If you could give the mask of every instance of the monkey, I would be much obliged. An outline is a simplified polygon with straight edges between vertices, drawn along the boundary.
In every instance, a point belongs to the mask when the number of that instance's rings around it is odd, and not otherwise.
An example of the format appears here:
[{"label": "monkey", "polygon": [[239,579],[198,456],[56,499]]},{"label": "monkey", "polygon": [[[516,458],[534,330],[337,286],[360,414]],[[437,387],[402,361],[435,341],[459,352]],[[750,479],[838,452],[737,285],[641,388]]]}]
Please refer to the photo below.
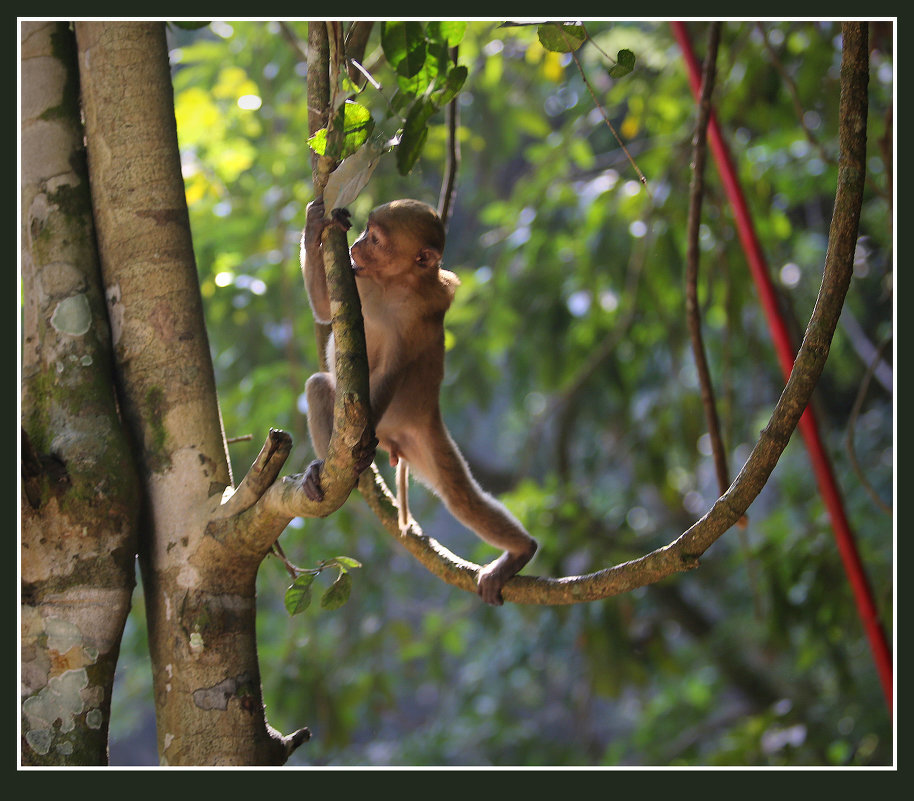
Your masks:
[{"label": "monkey", "polygon": [[[439,393],[444,374],[444,318],[460,281],[454,273],[441,267],[446,231],[435,209],[419,200],[399,199],[379,206],[370,213],[364,230],[349,249],[363,316],[369,372],[369,400],[378,446],[389,453],[391,464],[397,467],[400,532],[407,528],[409,517],[406,494],[407,468],[438,495],[455,518],[503,553],[477,572],[477,593],[486,604],[502,606],[502,586],[531,560],[539,545],[507,508],[479,486],[444,423],[440,412]],[[336,225],[347,231],[351,225],[348,211],[336,208],[327,219],[322,197],[309,203],[302,241],[302,267],[311,308],[317,322],[330,321],[330,306],[320,236],[327,226]],[[320,473],[332,430],[335,383],[332,336],[327,349],[327,372],[314,373],[305,384],[309,431],[317,458],[307,469],[303,487],[311,500],[321,500]],[[357,461],[358,473],[372,462],[370,458]]]}]

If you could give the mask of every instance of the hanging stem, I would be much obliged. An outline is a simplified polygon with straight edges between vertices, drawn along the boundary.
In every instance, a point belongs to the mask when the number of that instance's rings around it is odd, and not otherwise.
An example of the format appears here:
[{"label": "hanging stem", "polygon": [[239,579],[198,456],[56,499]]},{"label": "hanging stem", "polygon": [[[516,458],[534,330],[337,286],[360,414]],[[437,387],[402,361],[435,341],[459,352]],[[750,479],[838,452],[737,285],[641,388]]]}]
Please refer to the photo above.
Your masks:
[{"label": "hanging stem", "polygon": [[725,449],[722,441],[713,385],[703,342],[698,295],[698,277],[700,256],[699,235],[704,187],[704,177],[707,153],[707,128],[710,115],[721,26],[721,22],[714,22],[709,25],[707,48],[704,65],[696,129],[693,141],[693,169],[690,190],[690,202],[687,227],[686,303],[687,318],[701,391],[701,396],[713,453],[720,494],[725,492],[730,483]]},{"label": "hanging stem", "polygon": [[[448,144],[447,159],[444,179],[439,197],[438,212],[446,231],[450,215],[453,210],[453,201],[456,184],[456,176],[460,160],[460,151],[457,133],[459,119],[458,104],[458,97],[455,97],[448,105],[445,112],[448,131]],[[450,51],[452,60],[456,65],[458,56],[458,47],[453,47]]]},{"label": "hanging stem", "polygon": [[[868,70],[867,23],[842,23],[843,45],[841,75],[842,85],[839,115],[840,157],[836,200],[826,259],[826,276],[839,267],[846,273],[828,289],[823,285],[816,308],[830,303],[841,293],[841,303],[851,276],[845,264],[852,264],[866,172],[866,139],[861,133],[866,131]],[[887,640],[844,507],[842,497],[820,434],[812,407],[805,404],[799,424],[825,504],[829,512],[836,541],[874,657],[888,707],[892,707],[892,659]],[[787,326],[779,307],[777,294],[729,151],[713,112],[709,121],[709,139],[722,182],[732,205],[740,239],[767,318],[778,358],[784,375],[791,377],[798,374],[797,367],[803,347],[796,353]],[[672,28],[687,64],[692,91],[697,96],[700,91],[699,69],[684,22],[672,22]],[[820,332],[811,319],[804,341]]]}]

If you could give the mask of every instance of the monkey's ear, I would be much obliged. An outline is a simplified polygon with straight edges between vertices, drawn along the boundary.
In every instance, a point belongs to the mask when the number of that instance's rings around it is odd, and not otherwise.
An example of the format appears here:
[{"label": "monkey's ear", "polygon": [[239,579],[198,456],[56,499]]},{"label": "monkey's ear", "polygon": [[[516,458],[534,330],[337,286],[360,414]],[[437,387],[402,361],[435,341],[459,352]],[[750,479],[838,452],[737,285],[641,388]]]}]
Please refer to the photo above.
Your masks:
[{"label": "monkey's ear", "polygon": [[434,268],[439,265],[442,255],[439,251],[433,248],[424,247],[420,249],[419,253],[416,260],[420,267],[427,268]]}]

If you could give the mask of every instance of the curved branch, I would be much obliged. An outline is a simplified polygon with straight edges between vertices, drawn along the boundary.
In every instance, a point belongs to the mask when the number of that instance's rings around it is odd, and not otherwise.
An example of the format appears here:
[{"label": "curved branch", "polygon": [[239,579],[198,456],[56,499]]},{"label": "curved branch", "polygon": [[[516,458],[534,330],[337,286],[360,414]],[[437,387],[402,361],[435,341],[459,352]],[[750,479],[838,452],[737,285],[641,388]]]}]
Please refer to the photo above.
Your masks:
[{"label": "curved branch", "polygon": [[[769,421],[737,477],[706,514],[670,544],[640,558],[586,575],[555,578],[516,575],[503,588],[503,599],[517,603],[562,604],[601,599],[652,583],[672,574],[697,567],[701,555],[742,516],[762,490],[795,429],[824,368],[852,274],[865,174],[865,129],[868,77],[865,36],[858,36],[855,25],[846,25],[842,63],[839,131],[840,156],[835,205],[822,280],[818,297],[788,380]],[[475,575],[480,566],[457,557],[413,524],[401,537],[391,493],[374,467],[360,478],[359,489],[386,528],[431,572],[455,586],[473,593],[476,588]]]}]

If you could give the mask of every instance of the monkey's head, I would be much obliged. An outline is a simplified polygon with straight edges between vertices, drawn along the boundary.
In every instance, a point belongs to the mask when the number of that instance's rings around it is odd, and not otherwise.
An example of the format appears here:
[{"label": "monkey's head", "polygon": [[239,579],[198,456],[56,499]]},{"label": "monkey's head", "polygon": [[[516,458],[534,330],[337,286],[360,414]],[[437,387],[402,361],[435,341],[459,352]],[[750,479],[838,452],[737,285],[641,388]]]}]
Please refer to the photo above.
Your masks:
[{"label": "monkey's head", "polygon": [[420,276],[437,274],[445,244],[445,234],[444,227],[436,211],[426,203],[410,199],[400,199],[377,207],[369,215],[365,230],[351,247],[351,258],[356,275],[382,281],[413,275]]}]

